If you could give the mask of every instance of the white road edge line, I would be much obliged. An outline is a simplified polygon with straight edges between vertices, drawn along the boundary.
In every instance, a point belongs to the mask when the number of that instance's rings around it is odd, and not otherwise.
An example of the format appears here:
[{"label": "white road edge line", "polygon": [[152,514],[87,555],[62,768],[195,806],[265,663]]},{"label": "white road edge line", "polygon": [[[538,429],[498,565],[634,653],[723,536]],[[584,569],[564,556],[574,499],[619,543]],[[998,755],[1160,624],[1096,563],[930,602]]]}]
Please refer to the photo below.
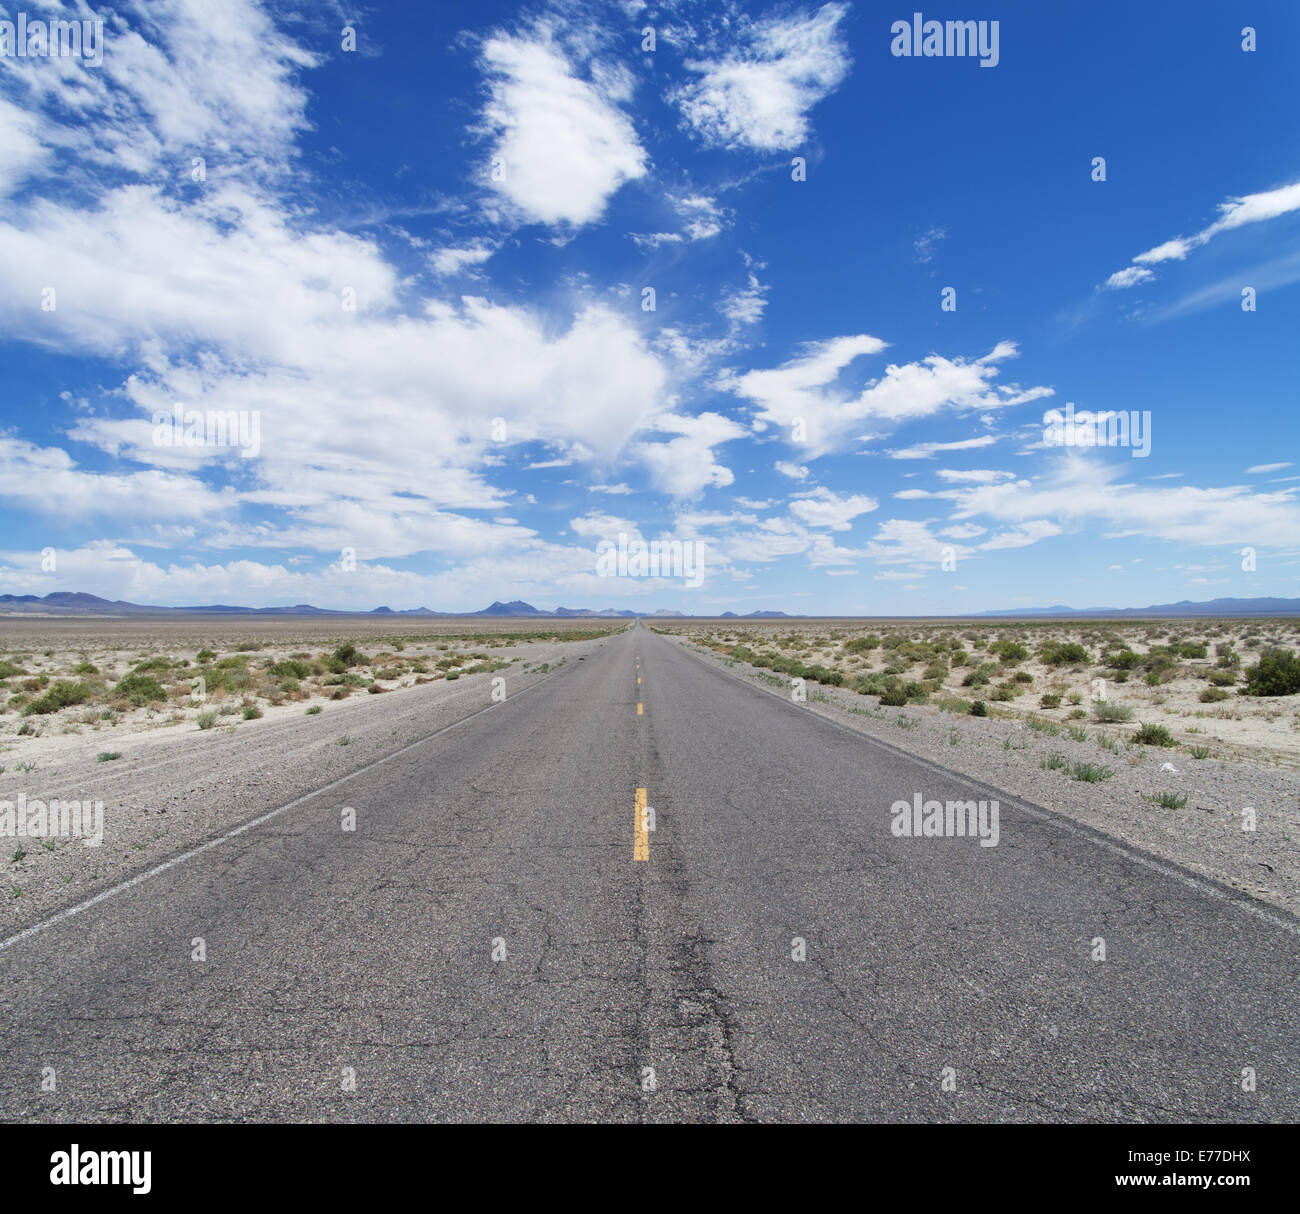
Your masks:
[{"label": "white road edge line", "polygon": [[[439,729],[262,815],[245,822],[216,838],[207,841],[162,863],[40,921],[0,942],[1,952],[93,907],[99,903],[139,885],[250,830],[275,818],[291,809],[395,758],[497,707],[499,703],[492,703]],[[558,667],[511,698],[517,700],[559,673]]]}]

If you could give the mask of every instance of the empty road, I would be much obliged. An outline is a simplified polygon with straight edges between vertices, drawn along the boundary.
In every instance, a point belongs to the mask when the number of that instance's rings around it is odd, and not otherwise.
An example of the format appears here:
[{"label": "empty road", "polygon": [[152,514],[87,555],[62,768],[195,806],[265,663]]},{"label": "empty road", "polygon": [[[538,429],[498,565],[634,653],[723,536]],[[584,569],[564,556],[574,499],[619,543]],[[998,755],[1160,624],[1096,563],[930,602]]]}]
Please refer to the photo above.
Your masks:
[{"label": "empty road", "polygon": [[894,751],[747,684],[642,627],[614,636],[532,689],[348,777],[246,831],[0,948],[0,1120],[485,1120],[1294,1121],[1300,1118],[1297,994],[1300,937],[1283,911],[1273,921],[1003,799],[995,848],[971,838],[898,838],[890,831],[894,801],[987,798],[971,781]]}]

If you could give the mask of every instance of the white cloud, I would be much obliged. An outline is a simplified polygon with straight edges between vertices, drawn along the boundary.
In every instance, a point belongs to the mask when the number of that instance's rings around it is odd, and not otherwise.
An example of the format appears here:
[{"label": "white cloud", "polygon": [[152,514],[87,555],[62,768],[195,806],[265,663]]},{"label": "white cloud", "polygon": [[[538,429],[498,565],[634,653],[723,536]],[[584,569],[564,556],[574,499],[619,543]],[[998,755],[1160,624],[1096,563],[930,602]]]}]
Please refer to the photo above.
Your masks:
[{"label": "white cloud", "polygon": [[48,162],[52,151],[39,138],[38,126],[34,117],[0,97],[0,199],[7,198],[24,179]]},{"label": "white cloud", "polygon": [[1191,251],[1206,244],[1219,233],[1300,210],[1300,182],[1275,189],[1230,199],[1218,205],[1220,216],[1216,221],[1191,237],[1175,237],[1134,257],[1133,265],[1111,275],[1104,284],[1111,289],[1124,289],[1153,278],[1155,273],[1142,267],[1174,260],[1184,260]]},{"label": "white cloud", "polygon": [[990,484],[1005,479],[1013,479],[1015,474],[1007,471],[979,469],[969,470],[958,470],[942,469],[937,471],[937,476],[946,481],[956,483]]},{"label": "white cloud", "polygon": [[1111,289],[1124,289],[1152,279],[1156,276],[1153,272],[1140,266],[1131,266],[1114,273],[1107,279],[1106,286]]},{"label": "white cloud", "polygon": [[1259,474],[1272,472],[1281,470],[1293,466],[1291,461],[1280,462],[1261,464],[1250,467],[1246,470],[1247,474]]},{"label": "white cloud", "polygon": [[435,273],[441,276],[451,276],[461,273],[466,267],[480,264],[490,258],[495,250],[493,245],[485,241],[479,241],[463,247],[444,247],[431,254],[430,261]]},{"label": "white cloud", "polygon": [[841,496],[826,488],[819,488],[794,498],[790,504],[790,511],[792,515],[808,526],[825,527],[838,531],[849,530],[854,518],[877,509],[879,502],[870,496],[857,494],[846,496]]},{"label": "white cloud", "polygon": [[706,412],[696,416],[662,416],[654,422],[653,429],[679,435],[667,442],[643,442],[636,445],[635,453],[645,464],[655,485],[674,498],[683,499],[697,497],[705,488],[727,486],[735,481],[732,472],[716,460],[713,448],[723,443],[748,436],[748,430],[718,413]]},{"label": "white cloud", "polygon": [[915,261],[921,264],[927,264],[932,261],[938,246],[948,235],[947,230],[940,227],[932,227],[916,238],[913,243]]},{"label": "white cloud", "polygon": [[1300,530],[1300,505],[1295,488],[1261,493],[1246,487],[1140,486],[1118,482],[1121,470],[1111,463],[1079,454],[1061,457],[1048,480],[1031,484],[1023,481],[953,491],[956,520],[984,517],[1015,525],[1018,534],[1038,538],[1050,524],[1074,531],[1087,525],[1110,529],[1110,536],[1139,535],[1186,545],[1291,546]]},{"label": "white cloud", "polygon": [[[836,450],[860,438],[863,424],[894,426],[946,410],[1001,409],[1053,394],[1051,388],[1037,387],[1021,391],[1017,386],[994,386],[991,381],[998,375],[997,363],[1015,355],[1015,343],[1003,342],[982,359],[970,360],[932,355],[918,362],[887,366],[883,376],[856,392],[836,382],[855,359],[886,349],[886,343],[867,334],[832,339],[807,345],[799,356],[777,368],[722,376],[717,386],[754,401],[756,419],[784,428],[801,421],[810,458]],[[991,438],[969,445],[985,445]]]},{"label": "white cloud", "polygon": [[709,145],[770,151],[796,148],[806,141],[809,134],[808,111],[837,87],[847,75],[851,63],[838,27],[847,12],[847,4],[829,3],[812,13],[804,12],[754,22],[740,15],[736,27],[738,44],[726,57],[688,61],[687,67],[701,78],[671,93],[690,127]]},{"label": "white cloud", "polygon": [[23,508],[64,520],[111,519],[125,525],[140,523],[149,525],[160,519],[170,522],[212,518],[234,509],[238,502],[233,492],[212,490],[195,476],[155,469],[118,473],[97,472],[80,467],[68,453],[59,448],[38,446],[21,439],[0,435],[0,497]]},{"label": "white cloud", "polygon": [[891,458],[900,460],[923,459],[930,459],[941,452],[982,448],[992,445],[999,440],[994,436],[986,435],[968,439],[949,442],[930,442],[917,444],[890,452]]},{"label": "white cloud", "polygon": [[747,277],[746,285],[726,293],[718,306],[719,311],[727,318],[733,335],[745,326],[759,323],[767,303],[766,297],[769,287],[760,283],[755,270],[764,268],[762,264],[757,264],[746,258],[751,267]]},{"label": "white cloud", "polygon": [[484,113],[484,125],[493,135],[492,159],[498,164],[496,174],[490,165],[484,175],[485,184],[500,194],[524,219],[549,224],[587,225],[601,218],[609,198],[626,182],[646,175],[646,157],[630,121],[618,106],[631,94],[630,76],[624,71],[603,68],[592,72],[592,81],[580,79],[548,26],[540,25],[533,38],[498,34],[485,42],[481,61],[490,81],[491,96]]},{"label": "white cloud", "polygon": [[809,469],[805,466],[786,461],[777,461],[773,466],[778,473],[791,479],[803,481],[809,477]]}]

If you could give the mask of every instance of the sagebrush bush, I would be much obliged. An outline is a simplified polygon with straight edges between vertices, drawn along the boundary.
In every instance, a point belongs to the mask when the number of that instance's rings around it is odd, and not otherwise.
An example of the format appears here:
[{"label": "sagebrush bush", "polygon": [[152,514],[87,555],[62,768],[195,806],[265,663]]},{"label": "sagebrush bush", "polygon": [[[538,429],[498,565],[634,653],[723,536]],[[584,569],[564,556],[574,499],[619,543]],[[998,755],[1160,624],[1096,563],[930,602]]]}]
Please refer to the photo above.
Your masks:
[{"label": "sagebrush bush", "polygon": [[136,670],[125,676],[115,684],[112,690],[114,695],[127,697],[133,705],[138,707],[150,702],[160,701],[166,699],[166,692],[160,683],[151,675],[143,674]]},{"label": "sagebrush bush", "polygon": [[1245,694],[1256,696],[1282,696],[1300,693],[1300,657],[1291,651],[1278,648],[1262,650],[1257,664],[1245,670]]},{"label": "sagebrush bush", "polygon": [[1133,710],[1130,706],[1110,701],[1096,701],[1091,708],[1095,720],[1106,723],[1128,722],[1133,719]]},{"label": "sagebrush bush", "polygon": [[1167,728],[1160,725],[1142,724],[1133,735],[1132,740],[1136,743],[1156,746],[1169,747],[1177,744]]},{"label": "sagebrush bush", "polygon": [[44,695],[26,705],[22,712],[24,716],[50,714],[64,707],[83,703],[91,699],[94,693],[92,688],[82,683],[56,682]]}]

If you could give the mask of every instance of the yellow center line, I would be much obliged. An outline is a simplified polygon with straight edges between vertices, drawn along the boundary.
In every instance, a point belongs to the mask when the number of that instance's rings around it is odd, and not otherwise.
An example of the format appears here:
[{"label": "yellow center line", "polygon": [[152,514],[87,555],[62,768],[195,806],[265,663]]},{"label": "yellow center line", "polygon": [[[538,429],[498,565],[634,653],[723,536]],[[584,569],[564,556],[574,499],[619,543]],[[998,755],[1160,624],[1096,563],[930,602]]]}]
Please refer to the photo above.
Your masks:
[{"label": "yellow center line", "polygon": [[637,706],[637,715],[643,715],[643,703],[638,701]]},{"label": "yellow center line", "polygon": [[636,788],[635,803],[634,836],[634,861],[649,861],[649,837],[647,829],[646,815],[647,797],[645,787]]},{"label": "yellow center line", "polygon": [[637,684],[640,685],[642,681],[640,676],[638,676],[637,679]]}]

